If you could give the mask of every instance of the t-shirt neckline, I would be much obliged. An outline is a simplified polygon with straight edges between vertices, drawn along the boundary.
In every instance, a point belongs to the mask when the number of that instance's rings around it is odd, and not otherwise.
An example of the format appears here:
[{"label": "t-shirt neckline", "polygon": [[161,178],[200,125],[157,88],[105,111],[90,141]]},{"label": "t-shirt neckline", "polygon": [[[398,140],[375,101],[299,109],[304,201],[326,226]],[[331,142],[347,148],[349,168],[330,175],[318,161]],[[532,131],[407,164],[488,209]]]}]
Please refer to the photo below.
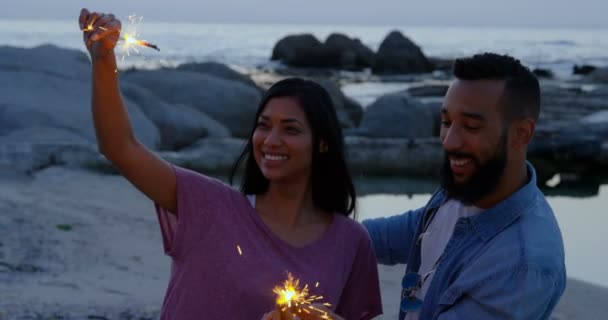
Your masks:
[{"label": "t-shirt neckline", "polygon": [[334,232],[334,230],[337,226],[337,220],[338,218],[336,214],[332,217],[332,220],[329,225],[320,237],[307,244],[303,246],[295,246],[286,241],[274,233],[270,228],[263,220],[260,215],[255,208],[256,200],[256,195],[245,195],[250,205],[249,213],[252,217],[263,229],[272,239],[279,243],[283,246],[291,250],[299,251],[316,250],[316,247],[322,246],[322,245]]}]

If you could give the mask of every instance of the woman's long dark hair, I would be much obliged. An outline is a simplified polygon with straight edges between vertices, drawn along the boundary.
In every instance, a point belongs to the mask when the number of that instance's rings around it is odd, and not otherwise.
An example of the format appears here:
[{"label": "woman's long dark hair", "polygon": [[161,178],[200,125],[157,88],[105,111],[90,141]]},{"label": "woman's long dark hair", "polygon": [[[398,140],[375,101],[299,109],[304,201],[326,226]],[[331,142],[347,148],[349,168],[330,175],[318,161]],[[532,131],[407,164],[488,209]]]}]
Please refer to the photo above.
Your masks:
[{"label": "woman's long dark hair", "polygon": [[[241,193],[246,194],[263,194],[268,190],[269,180],[264,177],[254,157],[252,137],[259,117],[268,102],[273,98],[290,97],[297,101],[304,112],[310,125],[312,133],[312,158],[311,179],[313,204],[325,212],[348,215],[355,210],[356,200],[355,189],[345,159],[344,140],[342,132],[331,97],[323,87],[312,81],[295,78],[289,78],[276,83],[265,93],[261,100],[254,120],[254,124],[245,147],[233,167],[230,176],[230,183],[232,184],[239,168],[244,164],[244,170],[241,180]],[[321,141],[328,149],[324,152],[320,151]]]}]

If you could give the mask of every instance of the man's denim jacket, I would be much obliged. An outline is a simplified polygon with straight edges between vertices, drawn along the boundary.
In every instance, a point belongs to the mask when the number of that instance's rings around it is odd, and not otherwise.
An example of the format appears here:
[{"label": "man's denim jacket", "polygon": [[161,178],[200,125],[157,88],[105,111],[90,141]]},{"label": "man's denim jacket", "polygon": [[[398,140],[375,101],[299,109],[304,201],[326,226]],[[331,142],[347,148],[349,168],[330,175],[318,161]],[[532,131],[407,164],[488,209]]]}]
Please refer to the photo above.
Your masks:
[{"label": "man's denim jacket", "polygon": [[[535,169],[528,163],[529,180],[527,184],[503,201],[475,216],[459,219],[436,270],[420,311],[419,319],[548,319],[564,290],[566,283],[566,275],[563,243],[560,230],[553,212],[536,183]],[[396,216],[367,220],[363,222],[369,233],[379,262],[388,265],[407,263],[406,272],[417,272],[420,265],[420,235],[424,218],[447,200],[444,190],[439,189],[425,207]],[[398,319],[403,319],[405,314],[401,311]]]}]

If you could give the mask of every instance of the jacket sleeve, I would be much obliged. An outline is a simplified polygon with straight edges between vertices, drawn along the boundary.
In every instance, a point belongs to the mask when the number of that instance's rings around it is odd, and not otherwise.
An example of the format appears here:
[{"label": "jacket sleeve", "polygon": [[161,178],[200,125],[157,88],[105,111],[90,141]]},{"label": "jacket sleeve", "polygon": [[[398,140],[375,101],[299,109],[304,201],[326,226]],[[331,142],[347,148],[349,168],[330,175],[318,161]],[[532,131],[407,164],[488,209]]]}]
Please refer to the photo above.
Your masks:
[{"label": "jacket sleeve", "polygon": [[465,291],[457,293],[448,291],[440,301],[440,305],[451,304],[438,315],[437,320],[471,319],[548,319],[562,294],[565,288],[565,279],[556,273],[548,270],[543,270],[533,266],[522,266],[515,268],[505,269],[484,279],[479,279],[476,285]]},{"label": "jacket sleeve", "polygon": [[369,219],[362,222],[369,233],[378,262],[382,264],[391,265],[402,263],[406,263],[409,255],[409,251],[414,241],[417,225],[423,214],[424,210],[420,209],[409,211],[402,214],[384,218]]}]

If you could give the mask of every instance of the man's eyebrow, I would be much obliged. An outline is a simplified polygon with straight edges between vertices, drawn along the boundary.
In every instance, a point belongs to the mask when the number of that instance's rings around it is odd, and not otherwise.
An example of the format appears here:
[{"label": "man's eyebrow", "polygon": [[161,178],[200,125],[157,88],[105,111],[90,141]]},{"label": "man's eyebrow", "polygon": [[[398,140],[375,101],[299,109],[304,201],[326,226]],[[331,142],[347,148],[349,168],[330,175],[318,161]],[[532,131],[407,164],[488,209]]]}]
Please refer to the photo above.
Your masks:
[{"label": "man's eyebrow", "polygon": [[470,112],[461,112],[462,115],[466,117],[481,121],[486,121],[486,119],[484,115],[480,113]]},{"label": "man's eyebrow", "polygon": [[[471,118],[475,120],[482,121],[486,121],[486,117],[483,114],[474,112],[468,112],[464,111],[466,112],[461,112],[460,114],[465,117]],[[441,110],[441,114],[446,115],[448,114],[448,112],[446,108],[442,107]]]}]

